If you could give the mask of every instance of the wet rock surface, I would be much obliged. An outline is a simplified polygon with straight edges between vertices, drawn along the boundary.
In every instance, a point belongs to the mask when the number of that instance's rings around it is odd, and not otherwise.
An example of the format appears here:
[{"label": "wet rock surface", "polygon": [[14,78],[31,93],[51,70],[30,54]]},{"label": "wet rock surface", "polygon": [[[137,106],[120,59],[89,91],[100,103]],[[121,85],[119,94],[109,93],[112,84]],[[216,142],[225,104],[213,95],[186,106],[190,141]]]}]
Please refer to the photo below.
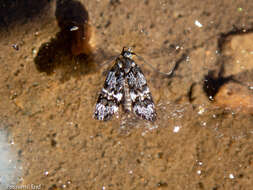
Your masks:
[{"label": "wet rock surface", "polygon": [[[19,158],[23,168],[23,176],[20,184],[42,184],[43,189],[211,189],[249,189],[253,186],[252,158],[252,125],[253,121],[252,112],[252,30],[253,2],[223,0],[218,2],[209,1],[146,1],[93,1],[83,0],[73,4],[82,4],[89,15],[89,24],[92,30],[88,41],[80,41],[83,32],[78,31],[83,22],[77,28],[69,27],[75,33],[62,37],[56,16],[56,1],[47,1],[48,8],[31,17],[22,18],[1,28],[0,41],[0,96],[0,119],[20,152]],[[170,76],[161,75],[138,59],[134,58],[143,71],[153,96],[157,111],[157,122],[151,123],[137,119],[132,115],[127,119],[122,111],[109,122],[99,122],[92,118],[97,97],[103,85],[106,71],[112,66],[110,59],[119,53],[124,46],[132,46],[136,53],[161,72],[169,73],[173,70]],[[93,48],[84,51],[87,44]]]}]

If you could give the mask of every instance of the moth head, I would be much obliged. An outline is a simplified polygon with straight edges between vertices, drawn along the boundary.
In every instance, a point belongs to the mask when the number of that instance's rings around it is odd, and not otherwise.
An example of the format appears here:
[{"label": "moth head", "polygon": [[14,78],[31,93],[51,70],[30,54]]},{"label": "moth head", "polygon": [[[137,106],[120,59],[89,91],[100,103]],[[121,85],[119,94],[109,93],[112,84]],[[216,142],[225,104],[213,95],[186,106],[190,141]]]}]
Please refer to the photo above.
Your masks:
[{"label": "moth head", "polygon": [[131,47],[123,47],[121,54],[122,56],[132,59],[133,55],[136,55],[133,51]]}]

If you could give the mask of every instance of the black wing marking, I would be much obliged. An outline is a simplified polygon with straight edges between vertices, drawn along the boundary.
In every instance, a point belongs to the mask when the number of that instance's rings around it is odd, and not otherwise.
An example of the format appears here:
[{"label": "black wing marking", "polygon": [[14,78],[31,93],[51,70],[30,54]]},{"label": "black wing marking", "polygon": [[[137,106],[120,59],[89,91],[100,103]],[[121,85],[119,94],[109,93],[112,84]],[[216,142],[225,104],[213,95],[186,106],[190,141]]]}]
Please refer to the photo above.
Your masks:
[{"label": "black wing marking", "polygon": [[155,121],[156,119],[156,114],[155,107],[153,101],[152,96],[148,87],[147,84],[146,80],[139,66],[133,61],[132,60],[132,65],[130,70],[127,74],[126,76],[129,88],[130,94],[130,98],[132,102],[133,112],[138,116],[144,119],[151,121]]},{"label": "black wing marking", "polygon": [[101,91],[97,101],[95,109],[94,118],[105,121],[110,119],[114,113],[118,112],[119,106],[122,101],[124,94],[124,83],[125,81],[124,76],[124,72],[122,69],[122,64],[118,58],[116,62],[108,74],[105,81],[104,86]]}]

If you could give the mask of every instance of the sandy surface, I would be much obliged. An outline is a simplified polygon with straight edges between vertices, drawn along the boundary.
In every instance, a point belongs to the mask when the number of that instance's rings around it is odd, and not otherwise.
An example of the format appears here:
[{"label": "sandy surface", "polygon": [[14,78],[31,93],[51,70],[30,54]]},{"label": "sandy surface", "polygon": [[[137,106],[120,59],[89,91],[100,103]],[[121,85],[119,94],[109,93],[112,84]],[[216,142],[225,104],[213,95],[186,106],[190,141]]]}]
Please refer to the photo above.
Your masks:
[{"label": "sandy surface", "polygon": [[[1,12],[0,27],[0,117],[1,125],[9,134],[10,141],[14,143],[20,161],[23,167],[23,174],[20,185],[41,184],[41,188],[50,190],[61,189],[76,189],[83,190],[100,189],[107,190],[124,189],[128,190],[157,189],[207,189],[212,190],[229,189],[253,189],[253,118],[252,114],[253,64],[253,36],[251,32],[253,28],[253,1],[231,0],[214,1],[190,0],[156,0],[127,1],[119,0],[82,0],[80,4],[73,1],[68,8],[61,6],[57,8],[55,1],[43,1],[39,10],[33,3],[20,4],[15,14],[10,16],[9,12]],[[114,63],[100,66],[119,53],[124,46],[133,46],[135,52],[160,71],[169,72],[175,68],[172,76],[168,77],[161,75],[137,59],[137,63],[142,68],[153,96],[156,105],[158,117],[156,122],[152,123],[141,120],[130,114],[127,119],[122,111],[109,122],[101,122],[94,120],[92,116],[94,111],[96,100],[105,80],[105,72]],[[85,47],[78,39],[81,27],[90,43]],[[78,31],[67,32],[63,30],[69,27],[72,18],[78,26]],[[72,17],[67,17],[64,9],[72,9]],[[15,3],[6,5],[15,11]],[[88,55],[75,56],[84,50]]]}]

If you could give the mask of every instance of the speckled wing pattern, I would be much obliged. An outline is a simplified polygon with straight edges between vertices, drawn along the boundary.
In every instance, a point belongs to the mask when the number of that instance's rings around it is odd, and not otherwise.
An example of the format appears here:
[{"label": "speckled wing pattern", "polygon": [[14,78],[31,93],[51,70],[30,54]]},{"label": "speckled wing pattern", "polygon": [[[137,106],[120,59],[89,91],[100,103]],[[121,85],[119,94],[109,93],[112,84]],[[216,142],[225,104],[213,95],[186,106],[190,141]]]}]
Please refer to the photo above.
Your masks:
[{"label": "speckled wing pattern", "polygon": [[[156,121],[156,115],[155,106],[153,102],[152,97],[145,78],[140,68],[132,59],[131,52],[123,50],[120,57],[117,58],[115,64],[109,72],[106,78],[103,89],[102,89],[98,98],[95,110],[94,116],[96,119],[105,121],[111,119],[114,113],[118,112],[119,107],[122,103],[122,106],[127,107],[126,102],[130,100],[132,109],[135,114],[143,119],[151,121]],[[130,109],[125,109],[126,111]]]},{"label": "speckled wing pattern", "polygon": [[138,65],[133,62],[132,67],[129,72],[126,76],[129,88],[130,96],[132,104],[133,112],[138,116],[146,120],[153,121],[155,121],[156,117],[156,113],[155,108],[150,91],[143,73],[142,72]]},{"label": "speckled wing pattern", "polygon": [[103,120],[105,121],[111,119],[112,115],[117,112],[121,103],[123,99],[124,91],[124,81],[125,83],[124,76],[124,72],[119,66],[118,62],[116,61],[115,65],[112,67],[107,76],[103,87],[98,98],[95,110],[94,117],[99,120]]}]

